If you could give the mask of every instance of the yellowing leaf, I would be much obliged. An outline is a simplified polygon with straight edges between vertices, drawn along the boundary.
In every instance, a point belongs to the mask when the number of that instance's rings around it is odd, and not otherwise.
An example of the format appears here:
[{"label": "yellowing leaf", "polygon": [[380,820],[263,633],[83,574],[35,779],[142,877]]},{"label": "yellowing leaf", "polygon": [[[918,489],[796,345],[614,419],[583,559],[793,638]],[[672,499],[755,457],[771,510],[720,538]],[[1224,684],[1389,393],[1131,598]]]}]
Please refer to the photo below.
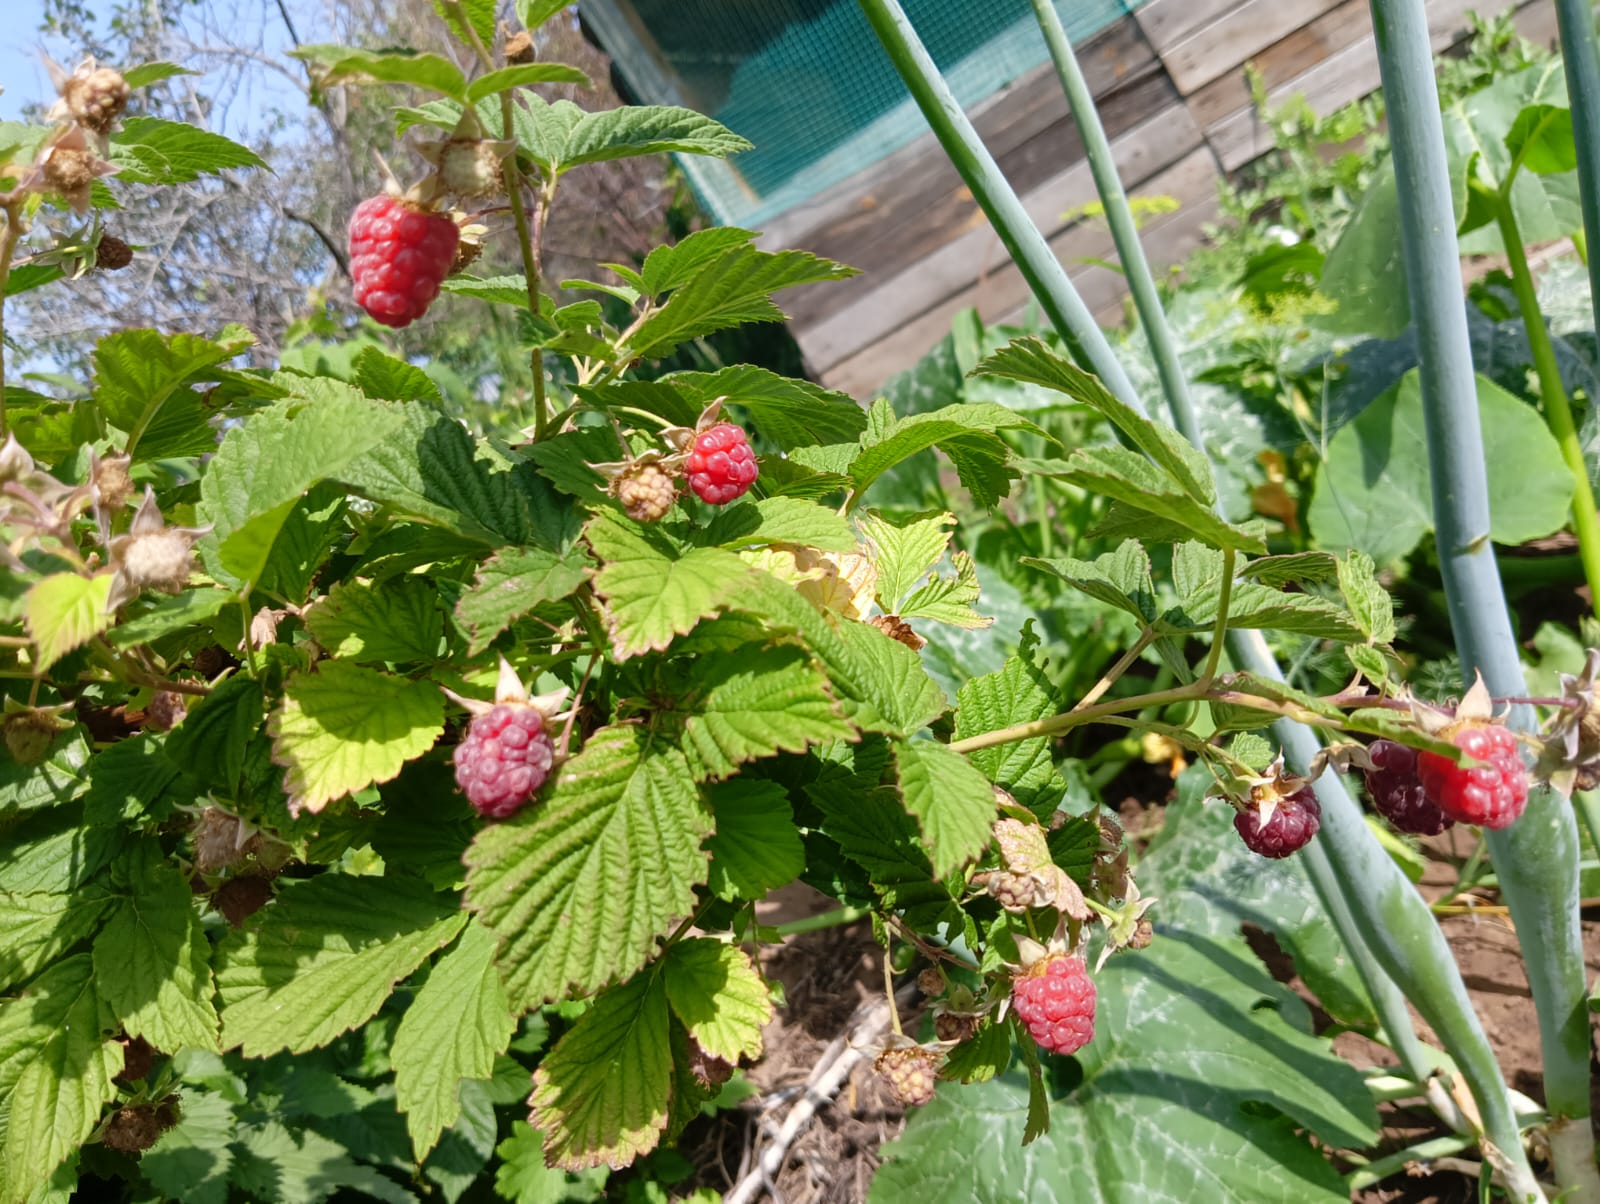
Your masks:
[{"label": "yellowing leaf", "polygon": [[297,672],[286,685],[284,701],[268,722],[274,743],[274,761],[286,767],[285,786],[293,810],[320,811],[327,803],[366,786],[395,778],[406,762],[431,748],[443,732],[443,697],[433,684],[405,679],[339,661],[325,661],[315,673]]}]

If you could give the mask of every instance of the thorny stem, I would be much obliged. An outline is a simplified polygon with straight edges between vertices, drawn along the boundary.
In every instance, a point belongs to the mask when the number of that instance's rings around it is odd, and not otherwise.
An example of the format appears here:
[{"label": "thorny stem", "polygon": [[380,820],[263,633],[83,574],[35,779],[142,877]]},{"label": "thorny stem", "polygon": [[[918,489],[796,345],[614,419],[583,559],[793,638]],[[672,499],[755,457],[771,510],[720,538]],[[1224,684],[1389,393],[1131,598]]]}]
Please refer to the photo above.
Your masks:
[{"label": "thorny stem", "polygon": [[1529,343],[1549,427],[1574,478],[1575,487],[1572,502],[1573,529],[1578,541],[1580,558],[1596,612],[1600,615],[1600,521],[1581,446],[1550,336],[1539,304],[1515,214],[1508,197],[1499,198],[1496,215],[1517,301]]},{"label": "thorny stem", "polygon": [[1214,680],[1224,645],[1228,612],[1233,582],[1237,554],[1235,548],[1229,547],[1224,551],[1223,573],[1211,647],[1200,680],[1207,687]]},{"label": "thorny stem", "polygon": [[5,361],[4,306],[9,274],[16,247],[22,232],[20,205],[14,201],[3,206],[5,221],[4,232],[0,236],[0,441],[4,440],[8,433],[4,372]]}]

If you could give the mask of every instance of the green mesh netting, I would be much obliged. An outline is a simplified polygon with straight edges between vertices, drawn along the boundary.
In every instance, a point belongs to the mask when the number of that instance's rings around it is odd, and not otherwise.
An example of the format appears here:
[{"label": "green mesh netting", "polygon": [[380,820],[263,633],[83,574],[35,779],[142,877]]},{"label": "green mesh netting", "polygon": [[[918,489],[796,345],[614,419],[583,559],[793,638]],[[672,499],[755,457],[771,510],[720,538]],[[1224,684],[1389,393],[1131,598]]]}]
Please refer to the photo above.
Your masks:
[{"label": "green mesh netting", "polygon": [[[724,224],[757,225],[846,179],[922,135],[926,128],[854,0],[590,0],[581,7],[633,93],[643,102],[686,104],[708,113],[753,142],[756,148],[726,165],[685,159],[690,178],[708,212]],[[1027,0],[903,0],[903,7],[962,104],[970,107],[1049,58]],[[1143,0],[1055,0],[1070,36],[1078,43],[1136,7]]]}]

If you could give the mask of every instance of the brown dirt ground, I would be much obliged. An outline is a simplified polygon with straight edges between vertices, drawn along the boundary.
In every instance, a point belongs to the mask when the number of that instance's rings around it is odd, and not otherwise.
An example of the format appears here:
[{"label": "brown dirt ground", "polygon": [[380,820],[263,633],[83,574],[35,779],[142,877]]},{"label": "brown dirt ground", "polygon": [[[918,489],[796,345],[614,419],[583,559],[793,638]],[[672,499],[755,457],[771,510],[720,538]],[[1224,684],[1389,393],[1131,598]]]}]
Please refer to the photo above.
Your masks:
[{"label": "brown dirt ground", "polygon": [[[863,923],[794,937],[764,957],[764,971],[783,985],[787,1000],[766,1032],[766,1058],[746,1073],[759,1092],[741,1107],[692,1124],[680,1147],[697,1168],[696,1178],[679,1189],[702,1185],[726,1192],[756,1163],[762,1126],[778,1126],[829,1044],[848,1029],[858,1006],[882,993],[881,957],[867,924]],[[878,1085],[869,1057],[858,1063],[842,1089],[791,1148],[782,1169],[756,1198],[782,1204],[858,1204],[865,1199],[881,1146],[901,1132],[905,1111]],[[1482,1022],[1512,1085],[1542,1103],[1537,1023],[1514,933],[1496,898],[1488,894],[1473,914],[1447,916],[1442,923]],[[1456,1171],[1415,1167],[1357,1195],[1357,1204],[1469,1204],[1477,1199],[1476,1180]],[[1387,1152],[1446,1132],[1429,1110],[1385,1105],[1382,1151]],[[1454,879],[1454,867],[1470,850],[1470,837],[1456,831],[1424,843],[1431,862],[1420,889],[1433,902]],[[775,924],[830,910],[833,901],[797,885],[763,906],[762,922]],[[1356,1064],[1366,1066],[1390,1062],[1388,1051],[1353,1032],[1335,1038],[1334,1049]],[[1270,970],[1305,995],[1288,961],[1265,934],[1247,934]],[[1160,823],[1160,807],[1130,799],[1121,812],[1131,834]],[[1590,978],[1600,969],[1600,911],[1589,910],[1582,925]],[[1431,1031],[1416,1017],[1422,1039],[1432,1041]],[[1321,1025],[1328,1021],[1307,994]],[[914,1032],[915,1011],[903,1018]]]}]

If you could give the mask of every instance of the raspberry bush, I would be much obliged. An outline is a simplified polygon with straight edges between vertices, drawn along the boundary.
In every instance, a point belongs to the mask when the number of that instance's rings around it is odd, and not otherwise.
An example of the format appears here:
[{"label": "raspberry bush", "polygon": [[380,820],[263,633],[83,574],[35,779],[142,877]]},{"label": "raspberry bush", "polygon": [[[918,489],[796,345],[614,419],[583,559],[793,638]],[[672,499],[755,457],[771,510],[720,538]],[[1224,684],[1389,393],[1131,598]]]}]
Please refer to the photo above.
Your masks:
[{"label": "raspberry bush", "polygon": [[[1014,1138],[1039,1140],[1075,1083],[1171,1081],[1174,1059],[1197,1058],[1190,1081],[1263,1109],[1299,1183],[1329,1171],[1313,1144],[1349,1150],[1378,1140],[1367,1087],[1299,1022],[1298,998],[1248,970],[1239,917],[1262,918],[1300,950],[1335,943],[1327,918],[1304,903],[1323,854],[1313,777],[1357,766],[1395,827],[1513,823],[1530,788],[1501,700],[1425,703],[1394,677],[1394,610],[1367,556],[1277,552],[1262,523],[1218,514],[1218,481],[1204,457],[1076,366],[1059,340],[981,332],[959,350],[982,398],[871,404],[745,363],[665,372],[661,363],[706,336],[777,316],[784,289],[846,279],[853,269],[803,251],[763,251],[747,231],[699,229],[596,282],[546,280],[540,241],[569,172],[632,155],[737,155],[747,143],[709,117],[667,106],[587,112],[538,91],[581,74],[528,56],[480,5],[439,5],[460,56],[303,46],[318,88],[403,85],[418,93],[396,116],[418,154],[349,216],[351,304],[322,316],[349,345],[315,369],[249,363],[251,332],[124,330],[99,340],[71,405],[19,385],[14,363],[0,386],[1,823],[11,843],[0,889],[0,1204],[115,1190],[132,1199],[320,1199],[340,1188],[378,1198],[557,1197],[670,1145],[761,1052],[775,995],[758,959],[779,937],[755,906],[797,881],[869,915],[884,951],[891,1027],[871,1061],[895,1099],[913,1109],[1026,1082]],[[8,292],[57,287],[145,255],[103,227],[119,195],[262,164],[248,149],[181,123],[123,116],[168,64],[114,70],[91,60],[67,74],[45,124],[0,129]],[[443,307],[497,307],[525,339],[531,373],[526,427],[505,438],[468,429],[393,331]],[[1094,796],[1082,744],[1130,728],[1184,772],[1163,831],[1132,842]],[[1342,687],[1319,693],[1221,659],[1229,637],[1263,629],[1339,650]],[[1037,546],[976,558],[1008,533],[1024,476],[1082,502],[1097,532],[1063,556],[1044,513]],[[1541,776],[1583,773],[1591,673],[1559,701]],[[1347,961],[1302,967],[1342,1024],[1378,1032],[1375,1005]],[[1284,771],[1278,720],[1320,727],[1331,746],[1304,778]],[[1233,1132],[1173,1088],[1150,1098],[1207,1129],[1204,1144]],[[1130,1015],[1152,997],[1183,1021],[1130,1036]],[[915,980],[929,1006],[903,1028],[895,1000]],[[1051,583],[1026,599],[995,560]],[[478,254],[512,257],[513,274],[474,274]]]}]

